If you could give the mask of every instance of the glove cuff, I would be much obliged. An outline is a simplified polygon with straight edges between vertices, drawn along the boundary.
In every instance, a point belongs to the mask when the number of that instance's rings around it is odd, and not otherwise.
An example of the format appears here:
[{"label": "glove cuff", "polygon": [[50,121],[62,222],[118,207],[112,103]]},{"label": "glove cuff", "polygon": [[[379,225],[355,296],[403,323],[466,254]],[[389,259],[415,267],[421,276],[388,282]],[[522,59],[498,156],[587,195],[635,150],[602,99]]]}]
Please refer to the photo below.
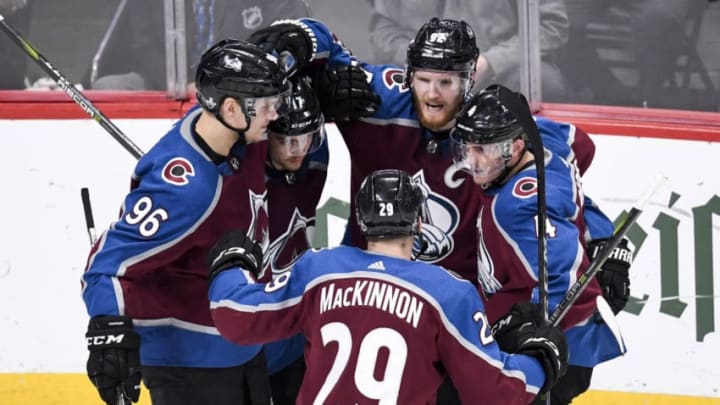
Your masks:
[{"label": "glove cuff", "polygon": [[135,349],[139,348],[140,342],[140,337],[134,330],[131,318],[124,316],[98,316],[91,319],[88,326],[88,330],[86,334],[86,339],[88,350],[93,351],[103,350],[109,348],[114,348]]}]

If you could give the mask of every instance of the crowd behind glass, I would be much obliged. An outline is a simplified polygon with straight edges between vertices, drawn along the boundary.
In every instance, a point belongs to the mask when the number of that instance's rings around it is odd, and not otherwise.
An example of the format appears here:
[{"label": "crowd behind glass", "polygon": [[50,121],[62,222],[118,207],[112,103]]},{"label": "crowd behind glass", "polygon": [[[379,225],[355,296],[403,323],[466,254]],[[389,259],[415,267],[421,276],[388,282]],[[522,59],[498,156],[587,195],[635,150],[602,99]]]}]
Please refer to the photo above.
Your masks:
[{"label": "crowd behind glass", "polygon": [[[553,102],[718,111],[720,104],[720,4],[715,0],[527,0],[539,9],[539,35],[532,37],[540,51],[539,86],[542,90],[540,102]],[[203,49],[221,37],[245,38],[253,31],[279,18],[309,17],[320,18],[330,27],[343,32],[345,11],[339,0],[279,0],[259,2],[219,0],[169,0],[165,1],[119,0],[96,2],[89,0],[54,2],[47,0],[0,0],[0,12],[8,23],[27,36],[42,53],[69,78],[87,90],[164,90],[180,99],[186,93],[170,91],[178,82],[193,76],[174,73],[170,81],[165,41],[182,36],[187,72],[192,72]],[[353,22],[361,28],[340,38],[360,59],[374,63],[404,64],[406,46],[419,26],[431,16],[466,20],[475,31],[481,51],[476,81],[478,88],[497,82],[520,91],[522,41],[518,34],[522,20],[517,0],[367,0],[353,5],[353,12],[361,7],[365,15],[353,15]],[[9,38],[0,34],[0,56],[4,65],[0,74],[0,89],[51,89],[55,86]],[[184,7],[185,21],[167,22],[167,7]]]}]

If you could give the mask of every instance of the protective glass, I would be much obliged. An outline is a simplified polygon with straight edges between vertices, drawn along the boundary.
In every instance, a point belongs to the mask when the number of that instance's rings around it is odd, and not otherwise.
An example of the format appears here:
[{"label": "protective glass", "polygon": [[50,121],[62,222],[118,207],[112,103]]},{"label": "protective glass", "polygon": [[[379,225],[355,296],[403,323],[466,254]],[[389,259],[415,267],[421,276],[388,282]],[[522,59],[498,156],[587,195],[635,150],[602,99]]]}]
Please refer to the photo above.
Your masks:
[{"label": "protective glass", "polygon": [[432,91],[442,94],[455,95],[464,94],[469,89],[470,83],[469,74],[466,72],[455,72],[439,71],[424,69],[414,69],[412,75],[411,86],[417,94],[421,94]]},{"label": "protective glass", "polygon": [[472,175],[477,178],[484,179],[488,182],[494,180],[494,178],[506,168],[507,163],[512,155],[512,150],[513,140],[511,139],[501,141],[496,143],[482,144],[467,142],[459,138],[453,133],[451,136],[451,144],[453,156],[456,167]]}]

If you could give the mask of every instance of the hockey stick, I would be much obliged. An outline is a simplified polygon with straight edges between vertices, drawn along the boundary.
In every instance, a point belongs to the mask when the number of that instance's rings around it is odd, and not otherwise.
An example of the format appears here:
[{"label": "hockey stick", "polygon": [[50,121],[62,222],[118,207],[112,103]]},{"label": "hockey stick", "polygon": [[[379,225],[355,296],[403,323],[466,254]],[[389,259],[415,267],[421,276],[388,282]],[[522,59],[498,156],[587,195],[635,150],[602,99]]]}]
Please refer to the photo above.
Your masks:
[{"label": "hockey stick", "polygon": [[81,196],[85,218],[86,226],[91,246],[95,243],[96,239],[96,233],[93,216],[91,204],[89,196],[89,190],[86,186],[81,189]]},{"label": "hockey stick", "polygon": [[547,324],[548,320],[548,283],[547,260],[547,240],[546,229],[547,217],[545,177],[545,156],[543,144],[536,124],[532,117],[527,99],[520,93],[513,92],[503,86],[499,86],[499,97],[502,104],[506,106],[520,123],[528,137],[531,151],[534,155],[537,175],[537,217],[536,221],[538,242],[537,241],[538,257],[538,271],[539,303],[542,309]]},{"label": "hockey stick", "polygon": [[557,326],[580,295],[586,288],[600,269],[607,259],[642,213],[651,198],[664,184],[667,180],[666,176],[658,175],[651,186],[630,210],[626,218],[617,226],[613,236],[606,241],[594,259],[583,273],[570,288],[556,308],[550,317],[550,322],[553,326]]},{"label": "hockey stick", "polygon": [[5,21],[4,16],[0,13],[0,28],[20,47],[24,50],[26,54],[38,64],[58,85],[80,108],[88,114],[90,118],[96,121],[118,142],[130,153],[138,160],[143,154],[142,150],[136,145],[124,134],[107,118],[103,115],[97,107],[78,90],[36,49],[28,42],[12,27]]},{"label": "hockey stick", "polygon": [[[81,196],[85,218],[86,226],[91,246],[96,242],[96,234],[92,209],[88,188],[85,187],[81,189]],[[132,402],[121,386],[116,386],[116,405],[131,405]]]}]

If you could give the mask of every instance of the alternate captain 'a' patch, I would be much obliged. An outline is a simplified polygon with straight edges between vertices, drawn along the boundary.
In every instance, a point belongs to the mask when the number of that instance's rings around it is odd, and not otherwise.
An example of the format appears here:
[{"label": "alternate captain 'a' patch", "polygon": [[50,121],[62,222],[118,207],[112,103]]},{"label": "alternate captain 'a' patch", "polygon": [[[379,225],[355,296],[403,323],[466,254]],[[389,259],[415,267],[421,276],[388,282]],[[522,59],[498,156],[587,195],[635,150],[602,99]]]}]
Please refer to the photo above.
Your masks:
[{"label": "alternate captain 'a' patch", "polygon": [[537,179],[530,177],[524,177],[515,182],[513,189],[513,195],[519,198],[529,198],[537,193]]},{"label": "alternate captain 'a' patch", "polygon": [[183,158],[177,157],[170,160],[163,169],[162,173],[162,177],[165,182],[175,185],[185,185],[189,183],[188,177],[196,175],[194,168],[190,162]]}]

